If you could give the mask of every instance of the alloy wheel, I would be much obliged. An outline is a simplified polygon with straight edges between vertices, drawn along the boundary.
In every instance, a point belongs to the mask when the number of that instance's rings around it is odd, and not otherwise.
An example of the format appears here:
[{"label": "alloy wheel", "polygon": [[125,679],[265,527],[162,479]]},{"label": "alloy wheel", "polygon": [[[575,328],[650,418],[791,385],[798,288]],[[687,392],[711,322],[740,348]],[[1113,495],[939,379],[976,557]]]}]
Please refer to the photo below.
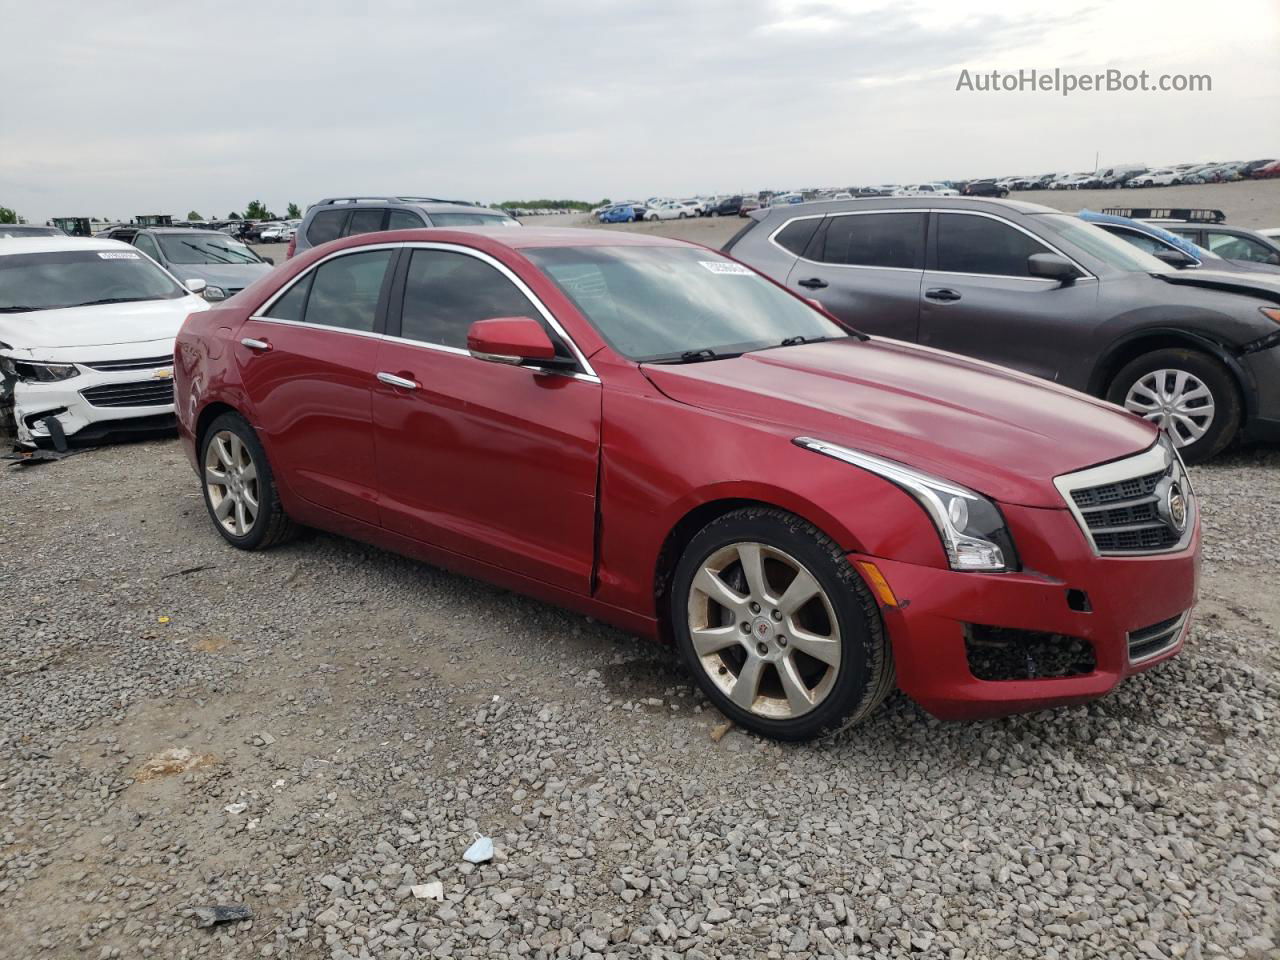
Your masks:
[{"label": "alloy wheel", "polygon": [[215,520],[230,534],[237,537],[245,537],[253,527],[259,511],[260,493],[257,468],[247,445],[233,432],[224,429],[213,436],[206,448],[204,475],[209,502]]},{"label": "alloy wheel", "polygon": [[814,575],[794,557],[772,546],[756,542],[739,542],[717,549],[698,567],[691,584],[687,609],[689,634],[698,662],[714,684],[739,708],[769,719],[791,719],[812,711],[830,694],[839,673],[842,651],[840,629],[832,603]]},{"label": "alloy wheel", "polygon": [[1160,369],[1145,374],[1130,387],[1124,402],[1126,408],[1159,425],[1179,447],[1187,446],[1202,438],[1211,427],[1215,414],[1214,397],[1206,384],[1189,372],[1175,369]]}]

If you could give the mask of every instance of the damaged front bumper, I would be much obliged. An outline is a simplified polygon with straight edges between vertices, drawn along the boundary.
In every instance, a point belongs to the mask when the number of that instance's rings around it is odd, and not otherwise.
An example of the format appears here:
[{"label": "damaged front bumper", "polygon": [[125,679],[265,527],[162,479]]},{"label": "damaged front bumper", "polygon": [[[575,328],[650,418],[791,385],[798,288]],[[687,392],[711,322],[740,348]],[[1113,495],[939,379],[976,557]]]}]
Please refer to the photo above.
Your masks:
[{"label": "damaged front bumper", "polygon": [[[75,349],[74,356],[59,356],[70,351],[38,351],[15,350],[0,352],[0,420],[16,438],[18,447],[32,449],[43,445],[61,448],[73,442],[91,442],[116,434],[171,428],[174,424],[172,339]],[[71,377],[48,381],[29,376],[35,365],[76,371]]]}]

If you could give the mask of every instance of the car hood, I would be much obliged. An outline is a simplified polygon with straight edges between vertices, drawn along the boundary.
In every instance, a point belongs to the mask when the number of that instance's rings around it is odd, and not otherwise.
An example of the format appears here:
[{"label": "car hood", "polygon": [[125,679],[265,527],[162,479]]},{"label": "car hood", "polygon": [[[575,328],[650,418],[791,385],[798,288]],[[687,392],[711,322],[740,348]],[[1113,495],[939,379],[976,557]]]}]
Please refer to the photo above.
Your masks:
[{"label": "car hood", "polygon": [[208,309],[210,305],[201,297],[190,295],[176,299],[134,302],[0,315],[0,342],[9,344],[14,354],[21,353],[34,359],[61,359],[59,352],[107,345],[140,343],[174,338],[188,314]]},{"label": "car hood", "polygon": [[170,271],[183,280],[202,279],[209,284],[225,288],[241,289],[272,270],[272,265],[263,263],[249,263],[245,264],[173,264]]},{"label": "car hood", "polygon": [[1258,297],[1280,304],[1280,276],[1262,272],[1228,272],[1202,268],[1193,270],[1151,274],[1164,282],[1177,286],[1192,286]]},{"label": "car hood", "polygon": [[1112,405],[1045,381],[983,362],[893,340],[876,338],[865,342],[853,339],[751,352],[737,358],[683,365],[644,364],[642,369],[656,387],[673,400],[739,418],[744,417],[782,425],[796,436],[810,436],[892,459],[960,483],[1005,503],[1061,509],[1064,505],[1052,477],[1137,453],[1153,445],[1158,433],[1152,425]]}]

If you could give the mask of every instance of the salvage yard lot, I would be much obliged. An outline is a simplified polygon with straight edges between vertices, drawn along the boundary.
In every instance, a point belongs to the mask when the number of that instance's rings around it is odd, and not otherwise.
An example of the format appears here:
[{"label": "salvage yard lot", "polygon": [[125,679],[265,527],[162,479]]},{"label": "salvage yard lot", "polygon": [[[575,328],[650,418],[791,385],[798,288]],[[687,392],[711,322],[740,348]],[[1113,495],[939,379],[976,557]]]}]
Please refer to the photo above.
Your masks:
[{"label": "salvage yard lot", "polygon": [[[234,551],[211,529],[193,472],[174,439],[106,446],[53,463],[0,472],[0,955],[20,957],[729,957],[1274,957],[1280,945],[1280,448],[1241,449],[1193,470],[1206,535],[1200,607],[1185,652],[1089,706],[987,722],[942,725],[896,694],[864,724],[823,743],[787,747],[722,728],[669,651],[544,604],[320,532],[262,554]],[[1248,206],[1247,226],[1280,223],[1280,181],[1246,197],[1232,183],[1171,200],[1167,191],[1107,191],[1102,203]],[[743,223],[733,218],[630,225],[718,245]],[[197,930],[190,907],[245,904],[253,920]],[[494,838],[495,860],[474,868],[461,857],[477,833]],[[416,898],[412,886],[440,880],[446,901]],[[1077,209],[1085,198],[1022,194]]]},{"label": "salvage yard lot", "polygon": [[[713,743],[717,714],[704,707],[666,651],[539,603],[333,536],[314,534],[269,553],[240,554],[215,536],[177,442],[114,445],[51,464],[0,473],[2,693],[0,930],[11,956],[268,956],[447,956],[582,956],[582,950],[628,956],[774,956],[869,955],[1079,957],[1271,956],[1279,921],[1280,701],[1276,631],[1280,618],[1280,451],[1250,450],[1194,470],[1207,531],[1202,602],[1186,653],[1091,706],[983,723],[940,725],[896,695],[864,725],[822,745],[783,747],[734,732]],[[198,931],[181,910],[214,903],[248,903],[253,922]],[[473,870],[460,857],[476,831],[495,837],[496,862]],[[448,903],[413,899],[408,885],[441,879]],[[140,779],[148,759],[170,760]]]}]

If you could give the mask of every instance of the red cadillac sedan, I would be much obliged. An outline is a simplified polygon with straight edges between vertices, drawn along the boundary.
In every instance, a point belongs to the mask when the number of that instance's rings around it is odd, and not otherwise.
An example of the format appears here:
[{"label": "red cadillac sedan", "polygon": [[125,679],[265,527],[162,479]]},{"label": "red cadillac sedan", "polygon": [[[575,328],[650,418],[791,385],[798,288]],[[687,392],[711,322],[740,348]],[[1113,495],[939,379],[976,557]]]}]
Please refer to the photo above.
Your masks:
[{"label": "red cadillac sedan", "polygon": [[939,718],[980,717],[1086,701],[1180,651],[1195,601],[1199,562],[1198,508],[1179,456],[1151,424],[1105,403],[1010,370],[846,328],[817,307],[719,252],[664,238],[589,229],[433,229],[357,236],[311,249],[215,308],[189,317],[177,341],[175,374],[180,428],[216,531],[236,548],[266,549],[303,524],[374,543],[676,644],[701,689],[733,721],[770,737],[799,741],[866,717],[895,685]]}]

